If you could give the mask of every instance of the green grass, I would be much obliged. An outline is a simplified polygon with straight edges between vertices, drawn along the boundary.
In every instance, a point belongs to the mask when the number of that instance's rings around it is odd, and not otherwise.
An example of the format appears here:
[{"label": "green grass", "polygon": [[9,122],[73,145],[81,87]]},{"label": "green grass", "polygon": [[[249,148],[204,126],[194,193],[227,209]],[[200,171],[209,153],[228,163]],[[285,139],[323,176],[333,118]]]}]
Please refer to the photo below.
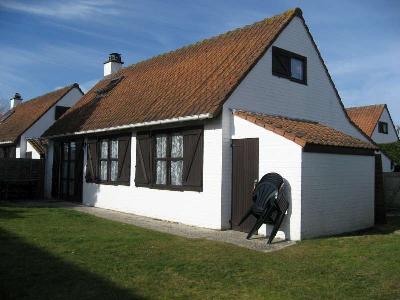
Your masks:
[{"label": "green grass", "polygon": [[318,239],[305,241],[279,251],[270,253],[261,253],[227,244],[204,240],[192,240],[114,222],[69,210],[54,208],[28,208],[2,205],[0,209],[0,299],[197,299],[400,299],[400,233],[400,219],[396,217],[389,218],[389,225],[357,235]]}]

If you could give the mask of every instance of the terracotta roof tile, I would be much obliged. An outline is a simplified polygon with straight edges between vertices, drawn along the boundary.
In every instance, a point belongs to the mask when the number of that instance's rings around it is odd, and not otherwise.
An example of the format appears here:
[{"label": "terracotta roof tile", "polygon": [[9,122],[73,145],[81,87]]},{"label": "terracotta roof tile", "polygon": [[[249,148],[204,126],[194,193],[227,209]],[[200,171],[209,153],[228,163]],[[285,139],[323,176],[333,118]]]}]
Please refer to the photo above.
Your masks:
[{"label": "terracotta roof tile", "polygon": [[371,137],[376,126],[385,108],[385,104],[380,104],[378,105],[373,105],[357,107],[346,108],[346,112],[351,119],[365,134]]},{"label": "terracotta roof tile", "polygon": [[5,115],[10,114],[7,118],[0,122],[0,142],[10,142],[15,143],[22,134],[28,129],[46,112],[74,87],[79,87],[79,84],[73,84],[38,97],[22,103],[12,110],[8,111]]},{"label": "terracotta roof tile", "polygon": [[[203,41],[150,59],[122,69],[110,78],[106,78],[98,83],[86,95],[46,132],[43,136],[52,136],[134,124],[204,114],[215,116],[220,112],[223,104],[235,88],[274,41],[279,34],[295,16],[301,16],[301,9],[293,9],[282,14],[230,32]],[[112,89],[99,97],[95,91],[107,86],[113,78],[122,78],[121,82]]]},{"label": "terracotta roof tile", "polygon": [[234,111],[234,115],[246,120],[259,126],[263,127],[296,143],[303,147],[307,145],[315,145],[341,147],[352,148],[377,149],[375,146],[367,142],[362,141],[339,131],[317,122],[307,120],[287,118],[283,116],[269,115],[258,113],[242,111]]}]

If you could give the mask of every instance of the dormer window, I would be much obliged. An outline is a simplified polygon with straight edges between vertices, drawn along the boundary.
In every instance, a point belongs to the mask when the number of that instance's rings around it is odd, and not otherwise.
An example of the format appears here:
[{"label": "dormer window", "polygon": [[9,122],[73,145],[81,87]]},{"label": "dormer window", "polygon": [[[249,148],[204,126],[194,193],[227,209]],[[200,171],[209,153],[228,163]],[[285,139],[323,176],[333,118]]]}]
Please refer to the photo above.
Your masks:
[{"label": "dormer window", "polygon": [[386,122],[379,122],[378,125],[378,131],[379,133],[388,134],[388,123]]},{"label": "dormer window", "polygon": [[304,84],[308,83],[307,82],[307,67],[306,69],[307,62],[307,58],[298,54],[276,47],[272,47],[272,74],[276,76],[286,78],[293,81]]}]

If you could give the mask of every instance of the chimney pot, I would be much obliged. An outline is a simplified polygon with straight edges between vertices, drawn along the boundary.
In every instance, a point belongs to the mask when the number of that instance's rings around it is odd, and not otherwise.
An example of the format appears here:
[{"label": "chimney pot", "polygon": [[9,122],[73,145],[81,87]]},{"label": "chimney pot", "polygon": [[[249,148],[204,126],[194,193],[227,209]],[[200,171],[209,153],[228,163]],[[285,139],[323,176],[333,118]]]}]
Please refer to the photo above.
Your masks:
[{"label": "chimney pot", "polygon": [[112,74],[116,72],[122,68],[122,64],[123,64],[121,57],[121,54],[117,53],[110,53],[108,59],[104,64],[104,76],[107,76]]},{"label": "chimney pot", "polygon": [[14,97],[10,99],[10,109],[13,109],[14,108],[22,102],[23,100],[20,94],[19,93],[15,93]]}]

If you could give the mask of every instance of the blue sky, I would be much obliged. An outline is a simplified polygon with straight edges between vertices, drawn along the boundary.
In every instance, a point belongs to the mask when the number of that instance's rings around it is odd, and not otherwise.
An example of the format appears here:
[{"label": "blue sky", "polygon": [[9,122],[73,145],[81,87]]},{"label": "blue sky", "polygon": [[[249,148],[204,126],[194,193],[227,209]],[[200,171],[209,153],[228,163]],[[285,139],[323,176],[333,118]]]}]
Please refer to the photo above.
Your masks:
[{"label": "blue sky", "polygon": [[0,103],[8,107],[8,99],[18,90],[25,100],[77,81],[86,90],[102,77],[103,64],[109,52],[121,52],[127,65],[205,38],[257,21],[297,6],[302,9],[306,21],[326,62],[333,79],[346,106],[351,106],[378,103],[388,103],[395,123],[400,124],[400,17],[400,1],[395,0],[371,1],[295,1],[225,0],[169,1],[165,0],[119,1],[115,0],[15,1],[0,0]]}]

